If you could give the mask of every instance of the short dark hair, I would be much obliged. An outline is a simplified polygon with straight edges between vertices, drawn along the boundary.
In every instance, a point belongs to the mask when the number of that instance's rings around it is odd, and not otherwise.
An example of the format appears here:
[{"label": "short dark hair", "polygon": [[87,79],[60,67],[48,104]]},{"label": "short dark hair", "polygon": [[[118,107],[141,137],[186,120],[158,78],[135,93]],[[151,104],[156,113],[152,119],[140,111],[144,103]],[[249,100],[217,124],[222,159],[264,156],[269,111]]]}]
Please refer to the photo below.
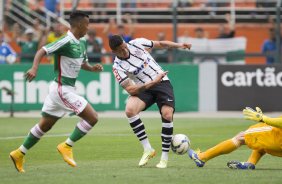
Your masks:
[{"label": "short dark hair", "polygon": [[112,35],[111,37],[110,35],[109,41],[109,45],[112,50],[116,50],[118,46],[119,48],[120,44],[121,46],[123,42],[123,38],[119,35]]},{"label": "short dark hair", "polygon": [[82,11],[74,11],[70,14],[70,18],[69,22],[71,26],[73,26],[77,23],[79,22],[84,18],[89,18],[89,15]]}]

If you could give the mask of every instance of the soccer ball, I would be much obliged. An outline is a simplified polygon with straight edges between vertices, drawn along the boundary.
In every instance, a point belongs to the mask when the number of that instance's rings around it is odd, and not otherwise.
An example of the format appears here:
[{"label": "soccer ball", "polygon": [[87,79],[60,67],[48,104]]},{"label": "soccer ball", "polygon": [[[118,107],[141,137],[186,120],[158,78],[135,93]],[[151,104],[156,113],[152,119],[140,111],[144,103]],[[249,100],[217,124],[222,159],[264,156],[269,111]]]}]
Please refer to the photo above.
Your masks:
[{"label": "soccer ball", "polygon": [[173,136],[171,143],[171,148],[173,152],[179,155],[182,155],[186,153],[190,147],[190,141],[186,135],[182,134],[177,134]]}]

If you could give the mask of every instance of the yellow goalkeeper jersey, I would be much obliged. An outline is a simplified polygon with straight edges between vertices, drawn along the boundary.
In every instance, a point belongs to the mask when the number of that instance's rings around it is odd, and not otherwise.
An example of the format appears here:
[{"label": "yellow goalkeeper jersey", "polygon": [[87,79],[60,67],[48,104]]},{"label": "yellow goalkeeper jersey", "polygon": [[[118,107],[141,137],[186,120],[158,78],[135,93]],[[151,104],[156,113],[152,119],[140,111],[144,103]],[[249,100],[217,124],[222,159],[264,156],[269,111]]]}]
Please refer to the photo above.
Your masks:
[{"label": "yellow goalkeeper jersey", "polygon": [[279,128],[268,125],[264,123],[259,123],[249,127],[250,128],[245,131],[245,141],[247,146],[254,150],[258,150],[263,151],[274,156],[277,156],[282,157],[282,128]]}]

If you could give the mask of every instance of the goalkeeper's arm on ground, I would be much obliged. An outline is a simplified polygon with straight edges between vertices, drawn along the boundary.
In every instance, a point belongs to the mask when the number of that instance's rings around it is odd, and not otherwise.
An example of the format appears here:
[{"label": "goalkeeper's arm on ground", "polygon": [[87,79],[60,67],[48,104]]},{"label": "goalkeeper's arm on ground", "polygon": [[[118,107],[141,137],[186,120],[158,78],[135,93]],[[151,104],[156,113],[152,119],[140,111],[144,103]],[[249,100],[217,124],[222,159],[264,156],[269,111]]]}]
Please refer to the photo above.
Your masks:
[{"label": "goalkeeper's arm on ground", "polygon": [[244,118],[249,120],[253,120],[259,122],[263,122],[267,124],[275,127],[282,128],[282,116],[276,118],[272,118],[264,115],[259,107],[256,107],[256,110],[253,109],[249,107],[246,107],[243,111]]}]

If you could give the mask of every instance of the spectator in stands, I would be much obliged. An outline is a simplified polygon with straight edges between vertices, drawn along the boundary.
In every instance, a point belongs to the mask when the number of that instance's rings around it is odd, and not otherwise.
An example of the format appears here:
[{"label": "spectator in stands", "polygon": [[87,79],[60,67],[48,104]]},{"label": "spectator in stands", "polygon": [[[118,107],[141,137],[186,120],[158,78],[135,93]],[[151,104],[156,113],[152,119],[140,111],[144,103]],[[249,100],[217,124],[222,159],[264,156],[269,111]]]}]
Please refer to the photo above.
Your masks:
[{"label": "spectator in stands", "polygon": [[276,45],[276,39],[275,30],[274,28],[270,28],[269,31],[269,39],[265,40],[262,46],[262,53],[267,54],[271,54],[272,52],[273,56],[266,56],[266,64],[271,64],[275,63],[275,51],[277,50]]},{"label": "spectator in stands", "polygon": [[220,0],[222,1],[216,0],[207,0],[206,4],[203,6],[207,7],[211,7],[211,11],[209,13],[211,16],[215,16],[216,15],[217,7],[223,7],[227,6],[227,5],[229,1],[230,0]]},{"label": "spectator in stands", "polygon": [[45,15],[45,13],[43,9],[42,11],[42,7],[44,3],[43,0],[36,0],[35,2],[34,0],[34,5],[30,7],[31,9],[32,10],[38,14],[44,17]]},{"label": "spectator in stands", "polygon": [[4,33],[1,29],[0,32],[0,64],[8,64],[6,63],[10,64],[14,63],[16,60],[16,52],[11,48],[9,44],[4,41]]},{"label": "spectator in stands", "polygon": [[127,0],[121,0],[121,4],[122,8],[136,8],[136,0],[129,0],[131,1]]},{"label": "spectator in stands", "polygon": [[19,24],[18,23],[14,23],[12,26],[11,31],[7,34],[8,36],[7,41],[14,51],[18,54],[21,52],[21,49],[19,45],[18,44],[19,40],[20,42],[20,37],[22,34],[21,28]]},{"label": "spectator in stands", "polygon": [[19,44],[21,48],[21,63],[32,63],[33,61],[34,56],[37,50],[39,45],[39,40],[41,39],[42,33],[39,38],[40,39],[34,39],[34,30],[31,28],[27,28],[25,32],[25,39],[20,41],[19,41],[18,45]]},{"label": "spectator in stands", "polygon": [[59,15],[59,1],[61,0],[44,0],[45,5],[46,9],[52,12],[57,15]]},{"label": "spectator in stands", "polygon": [[207,33],[202,29],[204,28],[198,27],[194,30],[195,32],[195,38],[201,39],[208,38],[208,33]]},{"label": "spectator in stands", "polygon": [[224,24],[220,24],[219,29],[219,33],[217,38],[233,38],[235,35],[235,23],[233,19],[232,21],[230,14],[226,14],[225,18],[228,23],[229,27],[229,30],[227,30]]},{"label": "spectator in stands", "polygon": [[[163,49],[153,48],[152,53],[153,56],[158,63],[171,63],[172,61],[172,50],[170,49]],[[157,41],[162,41],[167,40],[166,37],[165,33],[163,32],[159,32],[157,35]]]},{"label": "spectator in stands", "polygon": [[256,0],[256,7],[261,8],[267,7],[271,8],[276,7],[277,1],[273,1],[261,0]]},{"label": "spectator in stands", "polygon": [[93,20],[96,22],[105,22],[106,20],[107,13],[105,9],[106,9],[107,5],[107,0],[95,0],[93,3],[93,7],[95,11],[93,11],[93,14],[95,18],[97,15],[97,19]]},{"label": "spectator in stands", "polygon": [[[41,44],[39,45],[43,45],[54,42],[60,38],[64,35],[64,29],[63,25],[59,24],[61,23],[55,22],[57,23],[54,23],[51,31],[49,31],[49,33],[46,38],[46,39],[39,43]],[[54,58],[52,55],[50,62],[50,63],[54,63]],[[49,55],[48,58],[50,59]]]},{"label": "spectator in stands", "polygon": [[[130,14],[125,14],[123,17],[124,24],[121,24],[117,25],[115,18],[111,18],[109,21],[109,23],[104,29],[103,33],[110,37],[113,35],[113,32],[110,31],[117,30],[117,35],[118,33],[121,37],[122,35],[123,40],[127,43],[133,39],[134,29],[134,27],[132,19]],[[125,30],[125,26],[127,26],[129,30],[127,34],[126,34]]]},{"label": "spectator in stands", "polygon": [[186,28],[186,31],[185,29],[182,35],[181,35],[177,38],[177,42],[184,43],[188,43],[188,40],[190,36],[189,37],[189,32]]},{"label": "spectator in stands", "polygon": [[89,56],[89,62],[101,62],[101,54],[103,50],[103,45],[102,38],[101,38],[96,35],[96,31],[93,29],[92,29],[88,31],[87,36],[87,52]]},{"label": "spectator in stands", "polygon": [[209,7],[224,7],[228,5],[229,1],[230,0],[220,0],[222,1],[218,0],[207,0],[206,5],[204,6]]},{"label": "spectator in stands", "polygon": [[54,23],[53,30],[51,31],[50,32],[47,37],[47,44],[55,41],[61,37],[62,37],[64,33],[64,29],[63,25],[62,25],[59,23]]},{"label": "spectator in stands", "polygon": [[193,5],[194,0],[178,0],[177,4],[179,8],[180,7],[192,7]]}]

